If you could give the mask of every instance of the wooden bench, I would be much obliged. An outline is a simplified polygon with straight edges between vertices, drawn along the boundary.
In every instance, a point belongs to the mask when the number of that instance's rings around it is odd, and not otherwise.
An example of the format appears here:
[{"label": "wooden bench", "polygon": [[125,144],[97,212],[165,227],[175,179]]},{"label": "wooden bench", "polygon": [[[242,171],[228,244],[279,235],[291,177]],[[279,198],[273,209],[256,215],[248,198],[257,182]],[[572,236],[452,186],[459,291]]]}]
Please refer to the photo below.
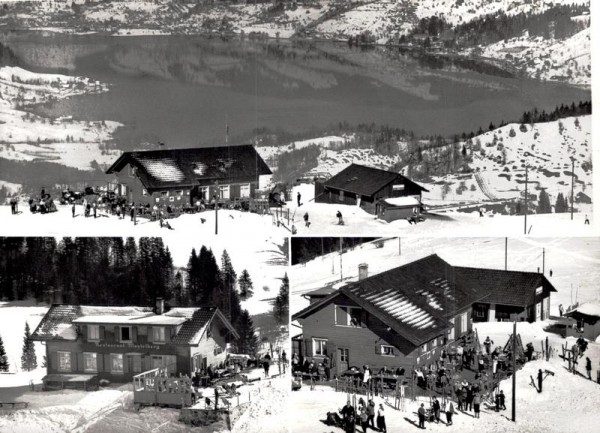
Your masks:
[{"label": "wooden bench", "polygon": [[0,409],[26,409],[28,406],[28,402],[0,402]]}]

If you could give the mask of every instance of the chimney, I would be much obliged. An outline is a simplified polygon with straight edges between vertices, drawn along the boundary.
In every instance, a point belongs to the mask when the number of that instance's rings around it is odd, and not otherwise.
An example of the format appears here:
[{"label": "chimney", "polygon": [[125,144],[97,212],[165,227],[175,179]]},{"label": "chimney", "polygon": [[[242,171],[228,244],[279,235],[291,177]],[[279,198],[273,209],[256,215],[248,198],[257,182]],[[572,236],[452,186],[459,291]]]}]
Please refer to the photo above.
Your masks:
[{"label": "chimney", "polygon": [[164,301],[165,300],[161,297],[157,297],[156,300],[156,314],[161,315],[164,313],[165,306]]},{"label": "chimney", "polygon": [[368,264],[364,263],[360,264],[359,264],[358,268],[359,272],[359,276],[358,280],[361,281],[366,278],[368,277]]}]

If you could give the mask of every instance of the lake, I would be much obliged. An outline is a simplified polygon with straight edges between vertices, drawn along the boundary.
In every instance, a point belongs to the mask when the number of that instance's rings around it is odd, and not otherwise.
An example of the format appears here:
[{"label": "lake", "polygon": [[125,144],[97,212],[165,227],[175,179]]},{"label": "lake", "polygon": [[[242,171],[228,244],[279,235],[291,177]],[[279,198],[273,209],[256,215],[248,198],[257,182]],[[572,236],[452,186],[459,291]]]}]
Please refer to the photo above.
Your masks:
[{"label": "lake", "polygon": [[523,112],[534,107],[549,110],[558,105],[591,98],[590,90],[562,84],[539,82],[531,79],[505,77],[493,72],[478,72],[470,65],[382,47],[363,49],[332,42],[269,41],[208,39],[194,36],[113,37],[104,35],[44,35],[40,33],[21,32],[1,34],[0,41],[14,51],[25,68],[40,72],[55,72],[89,77],[110,84],[110,93],[77,97],[34,108],[35,113],[54,116],[72,115],[78,120],[114,120],[125,124],[116,137],[120,148],[129,150],[143,141],[153,142],[162,141],[172,146],[210,145],[224,142],[227,122],[232,140],[248,140],[255,128],[267,128],[296,134],[322,130],[339,122],[387,124],[414,131],[418,135],[449,135],[485,128],[492,122],[518,120]]}]

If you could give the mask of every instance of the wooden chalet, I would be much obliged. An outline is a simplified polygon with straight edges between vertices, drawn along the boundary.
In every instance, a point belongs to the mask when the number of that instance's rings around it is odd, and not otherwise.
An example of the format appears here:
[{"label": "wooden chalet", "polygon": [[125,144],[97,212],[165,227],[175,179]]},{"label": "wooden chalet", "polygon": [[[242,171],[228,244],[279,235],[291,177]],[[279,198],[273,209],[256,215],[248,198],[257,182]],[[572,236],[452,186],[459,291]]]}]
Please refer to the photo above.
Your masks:
[{"label": "wooden chalet", "polygon": [[48,311],[32,335],[32,339],[43,342],[46,346],[47,374],[43,381],[47,388],[68,386],[69,382],[74,382],[73,386],[92,380],[106,379],[112,382],[128,382],[139,373],[158,368],[166,370],[171,375],[188,374],[209,366],[217,366],[226,360],[227,342],[239,336],[229,321],[217,308],[211,307],[165,309],[163,300],[158,299],[156,308],[148,307],[87,306],[54,304]]},{"label": "wooden chalet", "polygon": [[139,204],[182,206],[194,205],[198,199],[208,203],[215,197],[221,202],[254,198],[258,189],[269,183],[272,172],[252,145],[228,146],[200,148],[170,149],[124,152],[105,173],[115,175],[117,179],[117,190],[119,194],[126,197],[128,202]]},{"label": "wooden chalet", "polygon": [[[376,371],[381,367],[406,368],[430,365],[438,359],[443,348],[450,348],[462,339],[466,339],[472,330],[476,307],[488,306],[486,320],[503,320],[506,311],[510,320],[534,320],[543,318],[550,298],[550,292],[555,290],[542,275],[534,273],[501,271],[453,267],[435,254],[411,263],[369,277],[364,264],[360,267],[358,281],[348,283],[338,288],[320,288],[305,295],[310,301],[309,306],[294,315],[292,319],[302,327],[302,336],[294,339],[301,356],[319,360],[325,357],[330,358],[332,370],[339,375],[349,368],[368,365]],[[539,304],[540,314],[536,315]]]},{"label": "wooden chalet", "polygon": [[[423,191],[428,192],[426,189],[401,174],[393,172],[365,166],[353,163],[323,183],[317,182],[315,186],[315,202],[361,206],[369,213],[380,214],[379,205],[381,200],[397,197],[413,197],[419,203],[416,207],[420,210],[421,196]],[[415,205],[411,206],[411,212]]]}]

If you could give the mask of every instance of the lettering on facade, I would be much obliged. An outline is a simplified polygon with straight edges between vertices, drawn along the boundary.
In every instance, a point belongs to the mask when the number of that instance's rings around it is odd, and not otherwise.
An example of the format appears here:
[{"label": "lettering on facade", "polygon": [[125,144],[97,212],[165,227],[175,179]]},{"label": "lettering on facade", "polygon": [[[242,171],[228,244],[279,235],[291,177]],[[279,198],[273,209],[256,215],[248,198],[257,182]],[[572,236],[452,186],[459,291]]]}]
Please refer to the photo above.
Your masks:
[{"label": "lettering on facade", "polygon": [[98,347],[113,348],[127,348],[144,349],[148,349],[159,350],[160,347],[155,345],[145,344],[116,344],[102,343],[98,343],[97,345]]}]

